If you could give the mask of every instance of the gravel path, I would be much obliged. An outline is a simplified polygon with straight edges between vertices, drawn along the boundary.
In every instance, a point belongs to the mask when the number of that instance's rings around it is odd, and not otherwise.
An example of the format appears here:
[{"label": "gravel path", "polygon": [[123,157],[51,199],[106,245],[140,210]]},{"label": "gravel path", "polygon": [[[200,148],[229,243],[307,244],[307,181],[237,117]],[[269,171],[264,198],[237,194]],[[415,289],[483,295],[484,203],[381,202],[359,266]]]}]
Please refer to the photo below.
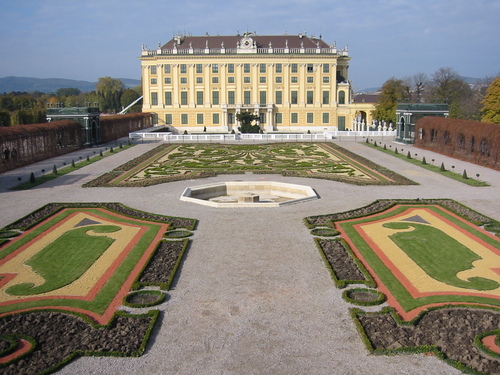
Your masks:
[{"label": "gravel path", "polygon": [[[50,202],[119,202],[142,211],[200,219],[199,225],[177,279],[169,293],[171,298],[159,307],[164,312],[145,355],[139,358],[79,358],[60,370],[60,374],[355,374],[460,374],[458,370],[431,356],[417,355],[373,356],[366,349],[349,315],[350,305],[341,298],[342,291],[336,288],[302,219],[308,216],[350,210],[370,203],[379,198],[451,198],[500,221],[500,172],[487,169],[408,146],[402,147],[440,164],[455,165],[458,172],[466,169],[470,177],[479,172],[482,179],[490,183],[491,187],[474,188],[438,175],[355,142],[342,141],[340,145],[418,182],[419,186],[375,186],[361,187],[318,179],[287,178],[277,175],[227,175],[201,180],[182,181],[142,188],[80,188],[82,184],[157,145],[141,144],[28,191],[12,192],[5,189],[16,176],[16,170],[0,176],[0,228]],[[265,180],[284,181],[312,186],[322,198],[315,201],[277,208],[246,208],[217,209],[179,201],[180,196],[185,187],[213,182],[236,180]]]}]

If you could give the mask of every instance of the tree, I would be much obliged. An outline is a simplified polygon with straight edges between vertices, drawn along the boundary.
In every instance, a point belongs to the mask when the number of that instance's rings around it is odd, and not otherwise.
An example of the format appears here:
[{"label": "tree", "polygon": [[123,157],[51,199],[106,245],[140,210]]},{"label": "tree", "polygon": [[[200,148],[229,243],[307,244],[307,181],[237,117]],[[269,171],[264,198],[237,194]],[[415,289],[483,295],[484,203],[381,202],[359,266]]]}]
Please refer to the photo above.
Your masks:
[{"label": "tree", "polygon": [[116,112],[120,110],[121,106],[120,99],[125,89],[124,83],[120,80],[109,77],[100,77],[96,85],[96,92],[99,98],[100,107],[103,112]]},{"label": "tree", "polygon": [[59,88],[56,92],[55,94],[59,97],[75,96],[79,96],[81,94],[81,90],[80,90],[77,88]]},{"label": "tree", "polygon": [[392,77],[383,84],[380,95],[378,101],[375,105],[375,110],[373,114],[374,118],[380,121],[390,122],[394,124],[396,123],[396,111],[397,103],[404,100],[405,96],[405,88],[403,80]]},{"label": "tree", "polygon": [[424,91],[429,82],[427,75],[424,73],[418,73],[412,76],[413,84],[415,95],[415,102],[420,103],[418,102],[422,102]]},{"label": "tree", "polygon": [[[142,95],[138,94],[136,90],[132,89],[126,89],[123,93],[120,99],[121,105],[124,108],[131,104],[134,101]],[[130,108],[129,107],[128,113],[134,113],[141,112],[141,104],[135,104],[135,105]]]},{"label": "tree", "polygon": [[489,122],[493,123],[500,124],[500,76],[495,78],[488,88],[484,99],[482,102],[483,106],[482,111],[482,116],[481,121],[485,122]]},{"label": "tree", "polygon": [[471,95],[471,88],[452,68],[439,68],[433,75],[431,93],[431,97],[432,101],[448,104],[450,109],[450,117],[455,118],[464,118],[463,111],[460,104],[464,100]]},{"label": "tree", "polygon": [[236,118],[240,123],[241,121],[241,127],[240,125],[239,130],[243,133],[260,133],[260,126],[256,124],[254,125],[250,124],[254,121],[255,121],[259,120],[259,116],[253,114],[249,112],[241,112],[237,114],[236,113]]}]

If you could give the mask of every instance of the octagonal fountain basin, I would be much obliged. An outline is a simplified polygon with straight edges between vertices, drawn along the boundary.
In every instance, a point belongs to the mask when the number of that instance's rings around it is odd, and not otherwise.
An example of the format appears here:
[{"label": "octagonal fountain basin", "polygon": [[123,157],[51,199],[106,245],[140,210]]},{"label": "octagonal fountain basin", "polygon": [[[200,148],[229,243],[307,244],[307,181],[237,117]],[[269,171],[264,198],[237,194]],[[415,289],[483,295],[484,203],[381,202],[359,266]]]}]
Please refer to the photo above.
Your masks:
[{"label": "octagonal fountain basin", "polygon": [[228,208],[235,207],[275,207],[307,201],[319,198],[314,190],[309,186],[277,182],[269,181],[235,181],[231,182],[222,182],[191,187],[186,188],[180,198],[183,201],[214,207]]}]

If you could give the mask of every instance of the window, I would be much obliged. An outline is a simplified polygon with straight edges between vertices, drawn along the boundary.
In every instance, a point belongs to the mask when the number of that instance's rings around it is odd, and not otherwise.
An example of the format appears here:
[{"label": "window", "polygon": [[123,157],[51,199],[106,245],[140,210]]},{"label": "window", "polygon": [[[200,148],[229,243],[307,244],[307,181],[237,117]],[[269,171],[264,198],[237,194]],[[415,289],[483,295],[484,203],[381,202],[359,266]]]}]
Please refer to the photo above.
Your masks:
[{"label": "window", "polygon": [[323,64],[323,73],[328,74],[330,72],[330,68],[329,64]]},{"label": "window", "polygon": [[233,113],[229,113],[227,114],[228,116],[228,124],[234,124],[235,122],[235,114]]},{"label": "window", "polygon": [[293,73],[297,73],[298,71],[298,64],[294,63],[292,63],[291,66],[291,72]]},{"label": "window", "polygon": [[203,68],[202,64],[196,64],[196,73],[201,74],[203,73]]},{"label": "window", "polygon": [[165,93],[165,105],[172,105],[172,92],[168,91],[166,92]]},{"label": "window", "polygon": [[323,78],[323,83],[329,83],[330,82],[329,78],[331,77],[325,76]]},{"label": "window", "polygon": [[266,65],[265,63],[261,63],[260,65],[259,63],[259,69],[260,73],[266,73]]},{"label": "window", "polygon": [[171,65],[169,64],[165,64],[164,67],[164,73],[166,74],[170,74],[171,72]]},{"label": "window", "polygon": [[314,114],[312,113],[307,113],[306,118],[307,118],[307,122],[308,124],[312,124],[314,121]]},{"label": "window", "polygon": [[228,73],[234,73],[234,65],[235,64],[231,63],[227,65],[228,67]]},{"label": "window", "polygon": [[187,65],[185,64],[180,64],[180,73],[182,74],[186,74],[187,72]]},{"label": "window", "polygon": [[157,66],[150,66],[150,74],[155,75],[157,74]]},{"label": "window", "polygon": [[158,105],[158,93],[154,92],[152,92],[151,95],[151,105]]},{"label": "window", "polygon": [[282,104],[282,91],[276,91],[275,94],[275,104],[280,105]]},{"label": "window", "polygon": [[235,77],[228,77],[228,83],[230,84],[234,84],[235,80]]},{"label": "window", "polygon": [[203,91],[197,91],[196,94],[196,104],[199,105],[203,105]]},{"label": "window", "polygon": [[203,82],[203,77],[196,77],[196,84],[202,84]]},{"label": "window", "polygon": [[314,96],[314,91],[307,91],[307,104],[313,104]]},{"label": "window", "polygon": [[171,84],[171,77],[166,77],[164,80],[165,84]]},{"label": "window", "polygon": [[266,82],[266,78],[265,76],[261,76],[259,79],[259,81],[261,84],[265,84]]},{"label": "window", "polygon": [[291,123],[295,124],[298,123],[298,113],[291,113]]},{"label": "window", "polygon": [[204,115],[202,114],[197,114],[197,124],[200,125],[204,124]]},{"label": "window", "polygon": [[275,82],[279,84],[283,83],[282,82],[282,78],[281,76],[277,76],[275,79]]},{"label": "window", "polygon": [[314,81],[314,77],[310,76],[311,77],[307,77],[307,83],[313,83]]},{"label": "window", "polygon": [[244,83],[250,83],[250,77],[244,77]]},{"label": "window", "polygon": [[228,104],[230,104],[234,105],[235,103],[235,91],[228,91]]},{"label": "window", "polygon": [[219,77],[212,77],[212,83],[214,84],[218,84],[219,82]]},{"label": "window", "polygon": [[181,114],[181,124],[185,125],[188,124],[188,114]]},{"label": "window", "polygon": [[275,116],[275,123],[278,124],[282,124],[282,113],[276,113]]},{"label": "window", "polygon": [[259,120],[260,124],[265,124],[266,122],[266,113],[260,113],[259,116]]},{"label": "window", "polygon": [[219,91],[213,91],[212,94],[212,103],[213,105],[217,105],[221,104],[219,102]]},{"label": "window", "polygon": [[291,91],[291,104],[298,104],[298,91]]},{"label": "window", "polygon": [[170,124],[174,123],[172,121],[172,114],[166,114],[165,119],[165,124]]},{"label": "window", "polygon": [[266,105],[267,101],[267,92],[265,91],[260,91],[259,95],[260,97],[260,105]]},{"label": "window", "polygon": [[186,91],[181,91],[181,105],[187,105],[188,103],[188,92]]},{"label": "window", "polygon": [[339,104],[345,104],[345,92],[343,91],[339,91]]},{"label": "window", "polygon": [[187,84],[187,77],[181,77],[180,80],[181,84]]},{"label": "window", "polygon": [[338,129],[339,131],[343,131],[347,130],[345,128],[345,116],[339,116],[338,119]]},{"label": "window", "polygon": [[245,63],[244,66],[244,73],[250,73],[250,65],[249,63]]},{"label": "window", "polygon": [[323,104],[329,104],[330,98],[329,91],[323,91],[322,105]]},{"label": "window", "polygon": [[314,69],[314,68],[313,64],[307,64],[307,73],[313,73]]},{"label": "window", "polygon": [[212,116],[212,123],[215,124],[219,124],[219,113],[213,113]]},{"label": "window", "polygon": [[219,73],[219,65],[217,64],[212,64],[212,73],[216,74]]},{"label": "window", "polygon": [[323,113],[322,116],[322,123],[324,124],[328,124],[329,122],[329,113]]},{"label": "window", "polygon": [[244,104],[248,105],[249,103],[250,105],[251,97],[251,92],[249,91],[244,91]]},{"label": "window", "polygon": [[151,78],[151,85],[156,85],[157,83],[157,78]]},{"label": "window", "polygon": [[282,73],[282,65],[281,63],[277,63],[275,67],[275,72],[278,73]]},{"label": "window", "polygon": [[291,83],[298,83],[298,77],[296,76],[292,76],[291,79]]}]

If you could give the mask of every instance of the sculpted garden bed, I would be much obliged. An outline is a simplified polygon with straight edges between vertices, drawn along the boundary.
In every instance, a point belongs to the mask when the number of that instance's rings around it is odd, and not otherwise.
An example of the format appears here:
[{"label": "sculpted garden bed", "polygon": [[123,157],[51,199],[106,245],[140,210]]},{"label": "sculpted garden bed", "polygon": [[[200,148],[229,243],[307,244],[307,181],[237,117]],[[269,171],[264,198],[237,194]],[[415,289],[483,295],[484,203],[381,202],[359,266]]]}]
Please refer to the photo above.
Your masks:
[{"label": "sculpted garden bed", "polygon": [[[84,204],[49,204],[3,229],[4,237],[0,249],[0,371],[4,374],[33,374],[51,372],[78,356],[87,355],[139,356],[143,353],[150,334],[159,316],[157,309],[134,314],[133,308],[154,306],[163,301],[189,243],[189,239],[166,240],[166,235],[176,229],[188,232],[195,229],[197,220],[164,216],[138,211],[116,203]],[[118,311],[121,305],[129,306],[122,311]]]},{"label": "sculpted garden bed", "polygon": [[382,308],[351,308],[351,314],[369,350],[375,354],[424,353],[438,356],[461,370],[474,373],[495,374],[500,373],[500,246],[498,223],[452,200],[379,200],[368,206],[348,212],[305,218],[306,223],[312,230],[312,234],[318,236],[318,229],[331,228],[340,231],[337,238],[314,237],[318,247],[331,271],[334,282],[340,289],[354,284],[363,284],[362,288],[347,289],[343,296],[346,300],[359,306],[371,306],[387,302]]},{"label": "sculpted garden bed", "polygon": [[173,181],[214,176],[218,174],[236,174],[248,172],[264,174],[281,174],[285,176],[318,178],[339,181],[361,185],[393,185],[414,184],[414,182],[336,145],[329,143],[281,143],[276,144],[242,145],[210,144],[199,145],[195,144],[164,144],[128,162],[84,185],[84,187],[111,186],[146,186]]}]

